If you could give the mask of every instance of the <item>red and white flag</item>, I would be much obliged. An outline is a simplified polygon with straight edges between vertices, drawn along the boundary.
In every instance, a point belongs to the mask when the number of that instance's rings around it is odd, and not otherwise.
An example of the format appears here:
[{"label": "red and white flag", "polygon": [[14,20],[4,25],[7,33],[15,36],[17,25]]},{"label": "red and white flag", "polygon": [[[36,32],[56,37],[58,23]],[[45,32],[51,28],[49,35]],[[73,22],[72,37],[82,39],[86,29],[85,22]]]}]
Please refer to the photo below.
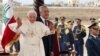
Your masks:
[{"label": "red and white flag", "polygon": [[13,39],[16,35],[16,33],[12,30],[11,29],[9,26],[9,24],[15,23],[16,21],[14,17],[13,10],[13,0],[3,0],[3,4],[2,2],[3,6],[3,10],[2,21],[3,22],[2,27],[2,39],[1,44],[5,52],[6,50],[7,49],[9,45],[12,45],[10,44]]}]

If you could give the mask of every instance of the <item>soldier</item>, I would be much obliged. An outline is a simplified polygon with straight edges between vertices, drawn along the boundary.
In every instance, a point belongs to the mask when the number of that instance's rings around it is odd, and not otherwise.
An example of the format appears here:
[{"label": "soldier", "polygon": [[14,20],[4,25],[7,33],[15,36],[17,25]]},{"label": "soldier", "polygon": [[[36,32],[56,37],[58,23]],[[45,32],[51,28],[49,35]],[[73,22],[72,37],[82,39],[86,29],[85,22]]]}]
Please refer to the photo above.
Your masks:
[{"label": "soldier", "polygon": [[65,18],[61,18],[61,23],[62,24],[58,25],[58,27],[60,31],[59,35],[60,35],[59,41],[60,45],[60,50],[61,56],[66,56],[66,55],[70,56],[71,53],[69,52],[73,50],[73,47],[72,46],[74,41],[73,34],[72,34],[70,29],[69,29],[65,23]]},{"label": "soldier", "polygon": [[55,17],[55,28],[59,27],[58,26],[58,22],[59,24],[58,20],[59,22],[58,17]]},{"label": "soldier", "polygon": [[83,50],[84,40],[83,39],[86,35],[86,31],[85,26],[81,25],[81,19],[76,19],[77,24],[74,28],[73,30],[75,43],[75,51],[77,52],[76,55],[77,56],[83,56]]},{"label": "soldier", "polygon": [[86,44],[87,52],[88,56],[100,56],[100,37],[98,36],[99,32],[99,25],[98,27],[97,23],[95,23],[91,25],[87,28],[89,28],[90,34],[86,42]]},{"label": "soldier", "polygon": [[74,45],[74,38],[72,30],[74,22],[75,21],[71,20],[67,22],[67,24],[69,31],[68,35],[69,35],[71,41],[71,45],[72,49],[70,52],[72,56],[75,56]]}]

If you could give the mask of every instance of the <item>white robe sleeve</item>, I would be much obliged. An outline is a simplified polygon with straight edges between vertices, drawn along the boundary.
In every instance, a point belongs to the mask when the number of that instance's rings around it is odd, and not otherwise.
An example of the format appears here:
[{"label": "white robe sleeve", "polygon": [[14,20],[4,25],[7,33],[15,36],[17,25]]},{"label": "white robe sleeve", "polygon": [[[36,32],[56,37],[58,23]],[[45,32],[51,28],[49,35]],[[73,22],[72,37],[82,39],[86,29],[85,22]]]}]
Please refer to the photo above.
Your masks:
[{"label": "white robe sleeve", "polygon": [[28,29],[27,23],[26,25],[24,24],[23,23],[21,27],[18,28],[20,29],[18,29],[21,33],[26,34],[26,33]]},{"label": "white robe sleeve", "polygon": [[41,24],[41,28],[43,29],[41,29],[45,37],[46,36],[51,34],[51,33],[49,28],[43,24]]}]

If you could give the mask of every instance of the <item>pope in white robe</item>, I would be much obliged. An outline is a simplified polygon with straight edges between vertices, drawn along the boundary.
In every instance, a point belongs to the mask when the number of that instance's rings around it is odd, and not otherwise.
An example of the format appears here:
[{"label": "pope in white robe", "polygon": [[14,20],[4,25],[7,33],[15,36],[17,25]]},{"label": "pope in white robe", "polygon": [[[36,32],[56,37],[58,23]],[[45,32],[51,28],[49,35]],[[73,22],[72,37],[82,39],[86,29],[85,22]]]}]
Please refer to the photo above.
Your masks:
[{"label": "pope in white robe", "polygon": [[[37,22],[36,19],[36,13],[34,11],[30,11],[27,16],[28,16],[28,20],[26,20],[26,21],[22,23],[19,21],[17,23],[17,27],[15,27],[14,31],[16,31],[18,33],[22,34],[22,35],[24,39],[23,46],[20,53],[19,52],[19,56],[45,56],[44,47],[42,40],[42,37],[47,35],[51,34],[51,32],[49,28],[42,23],[41,22]],[[10,25],[11,26],[14,24]]]}]

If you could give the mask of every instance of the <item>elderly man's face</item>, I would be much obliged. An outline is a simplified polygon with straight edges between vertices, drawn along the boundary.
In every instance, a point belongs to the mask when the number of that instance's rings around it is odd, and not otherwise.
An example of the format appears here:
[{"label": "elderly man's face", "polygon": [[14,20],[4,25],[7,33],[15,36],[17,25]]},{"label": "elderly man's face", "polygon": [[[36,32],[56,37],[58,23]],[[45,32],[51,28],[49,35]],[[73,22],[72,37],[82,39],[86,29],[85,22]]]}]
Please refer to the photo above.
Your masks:
[{"label": "elderly man's face", "polygon": [[30,13],[28,17],[28,18],[31,23],[35,23],[33,22],[36,21],[36,17],[35,13]]},{"label": "elderly man's face", "polygon": [[42,11],[40,12],[42,17],[44,17],[44,19],[48,19],[49,15],[49,11],[48,8],[42,8]]}]

